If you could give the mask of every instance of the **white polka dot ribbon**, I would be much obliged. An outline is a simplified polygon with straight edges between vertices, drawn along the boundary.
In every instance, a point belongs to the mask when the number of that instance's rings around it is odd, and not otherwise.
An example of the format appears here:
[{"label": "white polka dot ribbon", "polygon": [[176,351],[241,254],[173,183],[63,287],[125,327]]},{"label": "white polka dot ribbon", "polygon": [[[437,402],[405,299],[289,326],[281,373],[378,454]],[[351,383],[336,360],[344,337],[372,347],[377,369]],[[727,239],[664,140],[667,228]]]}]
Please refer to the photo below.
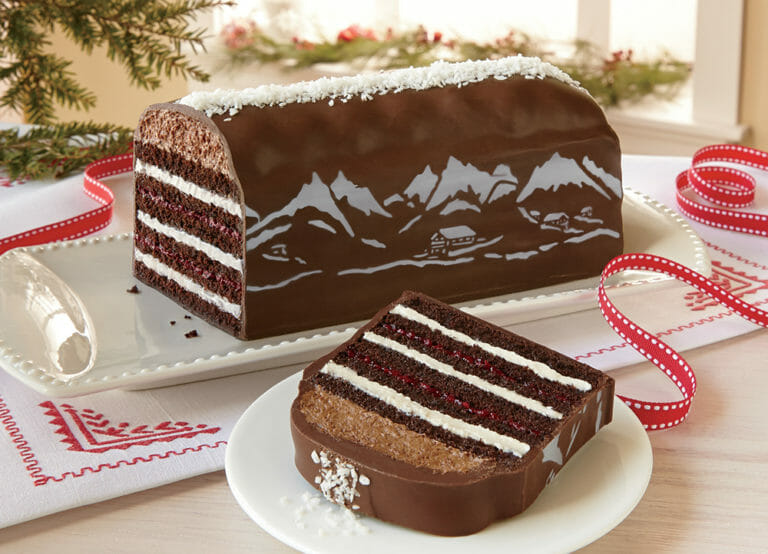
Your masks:
[{"label": "white polka dot ribbon", "polygon": [[604,284],[609,277],[626,270],[642,270],[665,274],[692,286],[751,322],[768,328],[768,313],[737,298],[702,275],[674,261],[650,254],[623,254],[610,261],[603,271],[598,291],[598,301],[601,312],[612,328],[636,350],[657,366],[677,387],[683,399],[672,402],[651,402],[618,395],[636,414],[646,429],[652,430],[669,428],[679,424],[687,417],[696,389],[696,378],[692,369],[681,356],[664,342],[646,331],[625,316],[609,299]]},{"label": "white polka dot ribbon", "polygon": [[70,240],[91,234],[106,227],[111,222],[114,202],[114,193],[99,180],[103,178],[127,172],[132,170],[133,153],[127,153],[109,157],[93,162],[85,168],[83,188],[86,195],[98,202],[101,206],[71,218],[58,221],[14,235],[0,239],[0,254],[12,248],[65,240]]},{"label": "white polka dot ribbon", "polygon": [[720,228],[764,236],[768,236],[768,215],[738,209],[747,207],[753,202],[756,188],[755,179],[746,172],[719,164],[724,162],[768,171],[768,153],[745,146],[722,144],[704,147],[695,153],[690,168],[678,175],[676,181],[676,196],[679,208],[685,215],[698,222]]}]

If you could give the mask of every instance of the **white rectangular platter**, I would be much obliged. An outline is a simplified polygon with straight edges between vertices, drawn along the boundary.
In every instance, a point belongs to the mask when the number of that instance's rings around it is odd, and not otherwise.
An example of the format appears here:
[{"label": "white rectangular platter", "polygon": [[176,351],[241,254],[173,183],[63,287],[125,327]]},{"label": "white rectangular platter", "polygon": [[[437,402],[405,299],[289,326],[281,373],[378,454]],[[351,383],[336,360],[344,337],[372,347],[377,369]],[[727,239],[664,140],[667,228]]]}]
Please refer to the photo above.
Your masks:
[{"label": "white rectangular platter", "polygon": [[[118,388],[149,388],[284,366],[310,361],[346,340],[355,330],[355,323],[340,326],[245,342],[236,339],[193,316],[163,295],[135,280],[131,273],[132,235],[124,234],[59,243],[24,249],[63,280],[81,299],[95,326],[98,344],[94,367],[86,374],[73,380],[65,381],[49,376],[31,360],[35,357],[29,353],[40,345],[10,341],[0,333],[0,368],[37,391],[51,397],[70,397]],[[670,209],[637,192],[625,189],[624,216],[625,252],[647,252],[671,258],[705,275],[710,275],[710,264],[705,246],[689,226]],[[461,304],[470,312],[502,326],[598,307],[595,292],[599,280],[595,278],[495,298]],[[632,294],[638,284],[666,287],[670,280],[641,273],[625,274],[611,280],[616,294]],[[0,318],[14,318],[4,308],[0,294]],[[140,294],[126,293],[137,283]],[[186,338],[184,334],[196,330],[198,337]],[[0,255],[0,265],[11,258]]]}]

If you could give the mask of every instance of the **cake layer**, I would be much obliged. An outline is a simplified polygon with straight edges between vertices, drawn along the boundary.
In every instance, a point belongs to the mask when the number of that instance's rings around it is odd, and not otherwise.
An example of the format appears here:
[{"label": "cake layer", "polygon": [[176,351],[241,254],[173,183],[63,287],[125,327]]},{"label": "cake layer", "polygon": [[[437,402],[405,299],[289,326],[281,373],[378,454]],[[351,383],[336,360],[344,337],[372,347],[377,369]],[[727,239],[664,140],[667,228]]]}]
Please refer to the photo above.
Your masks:
[{"label": "cake layer", "polygon": [[164,149],[157,145],[139,142],[135,144],[134,149],[135,161],[134,170],[137,174],[148,175],[165,184],[217,206],[237,217],[242,219],[242,209],[237,186],[230,177],[222,173],[206,167],[194,159],[189,159],[171,149],[174,143],[163,144]]},{"label": "cake layer", "polygon": [[317,387],[301,398],[301,410],[310,424],[323,428],[330,435],[372,448],[381,453],[417,467],[424,467],[440,473],[463,471],[476,471],[491,464],[489,460],[471,454],[459,448],[453,448],[410,429],[406,425],[395,423],[373,411],[367,410],[356,403],[334,394],[321,387]]},{"label": "cake layer", "polygon": [[[430,366],[418,364],[407,358],[384,349],[367,348],[361,343],[351,348],[334,360],[337,365],[350,370],[357,376],[385,388],[385,395],[398,394],[403,395],[427,409],[440,412],[453,419],[472,425],[484,427],[499,435],[508,435],[529,446],[544,429],[553,427],[556,421],[519,406],[505,410],[507,403],[502,397],[467,383],[456,377],[449,377]],[[498,414],[506,412],[503,417]]]},{"label": "cake layer", "polygon": [[[482,440],[470,434],[470,430],[480,431],[480,426],[472,426],[449,416],[443,417],[438,410],[430,410],[422,406],[417,402],[398,397],[397,392],[388,392],[384,400],[381,395],[371,392],[368,387],[364,389],[341,378],[336,378],[321,373],[312,379],[313,386],[328,391],[338,397],[352,402],[365,409],[368,413],[377,415],[395,424],[400,425],[431,440],[471,455],[507,465],[515,465],[523,451],[530,447],[517,439],[506,440],[491,431],[487,434],[500,439],[497,444],[506,443],[502,446],[497,446],[494,441]],[[425,417],[412,417],[414,410],[419,412]]]},{"label": "cake layer", "polygon": [[136,277],[148,285],[162,292],[188,310],[202,317],[214,325],[237,337],[241,332],[240,305],[232,303],[220,296],[209,292],[184,275],[169,268],[151,256],[143,254],[140,250],[134,250],[133,272]]},{"label": "cake layer", "polygon": [[221,136],[209,125],[191,120],[182,114],[161,110],[147,109],[137,128],[134,144],[135,203],[134,274],[143,282],[158,289],[191,311],[232,334],[242,335],[244,283],[244,212],[242,194]]},{"label": "cake layer", "polygon": [[[135,156],[145,161],[171,171],[194,182],[194,173],[184,173],[191,167],[196,167],[200,175],[214,175],[212,181],[218,183],[208,188],[231,192],[234,198],[240,192],[234,181],[235,176],[220,135],[209,126],[201,122],[190,121],[186,114],[149,107],[142,115],[136,130],[134,145]],[[204,173],[205,169],[212,173]]]},{"label": "cake layer", "polygon": [[240,305],[243,293],[242,286],[242,276],[240,271],[213,261],[201,251],[174,240],[163,234],[159,233],[139,222],[137,226],[134,241],[135,248],[142,253],[150,255],[165,266],[186,277],[212,293],[222,297],[233,304]]},{"label": "cake layer", "polygon": [[136,210],[148,215],[165,224],[197,237],[203,241],[237,258],[242,258],[242,220],[212,206],[171,189],[165,188],[154,179],[144,176],[136,176]]},{"label": "cake layer", "polygon": [[[297,469],[329,498],[368,515],[435,534],[456,535],[472,533],[499,519],[513,515],[526,508],[580,446],[612,419],[613,380],[590,367],[419,294],[407,293],[381,311],[345,344],[306,368],[291,413]],[[338,484],[324,479],[333,466],[351,468],[367,482],[340,496],[330,493]],[[446,355],[438,361],[430,356],[404,354],[401,346],[432,349],[433,344]],[[508,374],[525,375],[531,386],[520,392],[500,378]],[[542,402],[537,388],[558,399],[558,411]],[[389,337],[380,334],[396,321],[403,334],[392,331]],[[456,466],[435,462],[441,455],[456,461]],[[396,440],[407,440],[408,448],[393,444]],[[559,391],[570,389],[569,395],[559,395]]]},{"label": "cake layer", "polygon": [[588,365],[576,363],[571,359],[496,326],[486,324],[478,326],[478,319],[469,317],[456,317],[456,308],[428,300],[422,301],[422,297],[415,296],[395,306],[389,313],[406,317],[412,321],[434,327],[446,337],[452,338],[464,345],[477,348],[479,352],[500,357],[529,371],[544,379],[546,384],[555,383],[564,385],[572,390],[583,391],[591,390],[604,380],[604,374],[596,371]]},{"label": "cake layer", "polygon": [[556,417],[581,395],[578,388],[552,380],[540,380],[532,379],[531,370],[524,365],[524,360],[513,362],[503,358],[500,352],[494,353],[482,348],[475,343],[467,344],[467,340],[458,340],[413,320],[405,318],[394,312],[385,317],[375,330],[378,333],[396,340],[445,364],[458,364],[466,374],[487,381],[490,386],[508,388],[510,393],[529,398],[537,404],[536,410],[543,414],[552,413]]}]

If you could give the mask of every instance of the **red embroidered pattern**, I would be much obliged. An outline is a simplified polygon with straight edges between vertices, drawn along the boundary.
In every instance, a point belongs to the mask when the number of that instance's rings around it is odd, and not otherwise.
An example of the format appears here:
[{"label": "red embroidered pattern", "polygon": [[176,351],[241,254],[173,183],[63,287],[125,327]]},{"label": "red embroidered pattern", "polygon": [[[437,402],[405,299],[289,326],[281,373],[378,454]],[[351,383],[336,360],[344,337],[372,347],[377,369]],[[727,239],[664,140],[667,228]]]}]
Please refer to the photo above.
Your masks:
[{"label": "red embroidered pattern", "polygon": [[768,271],[768,266],[761,264],[743,257],[724,248],[707,241],[704,241],[708,248],[718,252],[747,265],[749,265],[757,269],[762,270]]},{"label": "red embroidered pattern", "polygon": [[167,442],[180,438],[191,438],[201,433],[213,434],[219,431],[220,427],[209,427],[203,424],[193,426],[186,422],[176,422],[164,421],[152,427],[146,425],[132,426],[125,421],[114,425],[102,414],[89,409],[79,410],[68,404],[57,406],[50,400],[39,405],[46,410],[45,415],[51,417],[51,424],[57,426],[56,433],[63,436],[61,442],[68,444],[68,450],[98,453],[113,449],[125,449],[137,445],[145,446],[155,442]]},{"label": "red embroidered pattern", "polygon": [[[755,276],[736,270],[732,267],[725,266],[716,261],[712,261],[712,275],[709,279],[738,298],[746,295],[753,294],[760,290],[768,288],[768,279],[761,279]],[[702,310],[708,307],[719,305],[716,301],[712,300],[706,295],[699,291],[695,290],[690,292],[685,295],[686,304],[690,309],[695,311]]]},{"label": "red embroidered pattern", "polygon": [[[39,462],[13,417],[4,399],[0,396],[0,422],[15,446],[27,471],[35,486],[40,486],[52,482],[59,482],[69,478],[77,478],[89,474],[98,473],[106,469],[114,469],[124,466],[129,466],[167,459],[176,456],[199,452],[205,449],[216,449],[226,445],[227,441],[222,440],[211,444],[203,444],[193,447],[188,447],[178,450],[168,450],[147,455],[123,459],[108,463],[103,463],[93,466],[86,466],[64,472],[59,475],[53,475],[45,474]],[[175,437],[167,434],[161,429],[148,430],[145,425],[130,429],[140,435],[144,430],[148,435],[157,432],[158,436],[152,440],[147,436],[130,444],[123,442],[124,446],[109,446],[105,448],[89,449],[70,448],[70,450],[81,450],[89,452],[102,452],[111,448],[127,449],[130,445],[148,444],[159,441],[165,442],[203,432],[210,433],[216,433],[221,429],[204,426],[193,431],[177,432]],[[112,431],[109,430],[109,423],[103,425],[105,434],[119,433],[119,426]],[[92,421],[99,422],[104,420],[94,417]],[[48,404],[53,404],[45,401],[41,406]],[[65,437],[61,442],[68,442]],[[52,415],[49,410],[46,415]],[[58,411],[54,405],[53,410]],[[179,421],[176,425],[183,423]],[[96,416],[102,414],[92,414]]]}]

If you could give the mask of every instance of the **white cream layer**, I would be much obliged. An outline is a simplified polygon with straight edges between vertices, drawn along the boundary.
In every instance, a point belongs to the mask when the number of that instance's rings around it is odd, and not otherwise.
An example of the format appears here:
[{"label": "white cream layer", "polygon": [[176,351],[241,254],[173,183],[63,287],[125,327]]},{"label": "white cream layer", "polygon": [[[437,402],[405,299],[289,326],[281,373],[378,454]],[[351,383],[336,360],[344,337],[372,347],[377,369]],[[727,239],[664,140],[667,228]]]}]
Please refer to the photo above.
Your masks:
[{"label": "white cream layer", "polygon": [[138,248],[134,248],[134,258],[143,264],[149,269],[158,274],[174,282],[184,289],[216,307],[221,310],[232,315],[236,318],[240,318],[241,310],[240,306],[229,301],[223,297],[206,289],[185,275],[171,268],[152,256],[141,252]]},{"label": "white cream layer", "polygon": [[325,77],[312,81],[306,81],[285,85],[267,85],[239,90],[195,91],[182,98],[178,102],[204,112],[209,116],[220,114],[234,115],[247,105],[260,107],[298,103],[308,103],[326,100],[332,105],[336,99],[343,102],[355,97],[367,100],[379,95],[407,90],[422,90],[439,87],[461,86],[491,78],[501,80],[516,76],[534,79],[553,78],[586,92],[575,80],[558,68],[535,57],[512,56],[495,60],[488,60],[455,62],[437,61],[426,67],[400,69],[340,77]]},{"label": "white cream layer", "polygon": [[398,342],[369,331],[362,336],[365,340],[399,353],[440,373],[459,380],[495,395],[507,401],[524,407],[547,417],[558,420],[562,418],[562,414],[556,410],[543,404],[537,400],[526,397],[513,391],[489,382],[475,375],[465,373],[458,371],[451,366],[416,350],[407,347]]},{"label": "white cream layer", "polygon": [[228,253],[211,244],[206,242],[195,236],[163,223],[143,211],[137,210],[136,215],[137,219],[147,226],[155,231],[183,244],[202,252],[210,258],[237,271],[242,273],[243,260]]},{"label": "white cream layer", "polygon": [[433,331],[437,331],[450,338],[469,346],[476,346],[495,356],[497,356],[510,362],[527,368],[540,377],[554,382],[573,387],[581,391],[588,391],[592,388],[590,383],[580,379],[563,375],[543,363],[528,359],[514,352],[473,338],[456,330],[449,328],[409,307],[402,305],[397,305],[390,312],[425,326]]},{"label": "white cream layer", "polygon": [[530,449],[529,445],[516,439],[464,421],[443,413],[426,407],[399,392],[361,376],[351,369],[331,361],[326,364],[320,371],[325,374],[341,379],[354,386],[369,395],[404,413],[417,417],[436,427],[440,427],[460,437],[472,439],[519,457],[525,455]]},{"label": "white cream layer", "polygon": [[168,171],[154,165],[148,164],[137,158],[134,163],[134,172],[146,175],[164,184],[175,188],[181,192],[198,200],[212,205],[222,209],[233,215],[242,219],[242,208],[239,203],[225,196],[215,193]]}]

